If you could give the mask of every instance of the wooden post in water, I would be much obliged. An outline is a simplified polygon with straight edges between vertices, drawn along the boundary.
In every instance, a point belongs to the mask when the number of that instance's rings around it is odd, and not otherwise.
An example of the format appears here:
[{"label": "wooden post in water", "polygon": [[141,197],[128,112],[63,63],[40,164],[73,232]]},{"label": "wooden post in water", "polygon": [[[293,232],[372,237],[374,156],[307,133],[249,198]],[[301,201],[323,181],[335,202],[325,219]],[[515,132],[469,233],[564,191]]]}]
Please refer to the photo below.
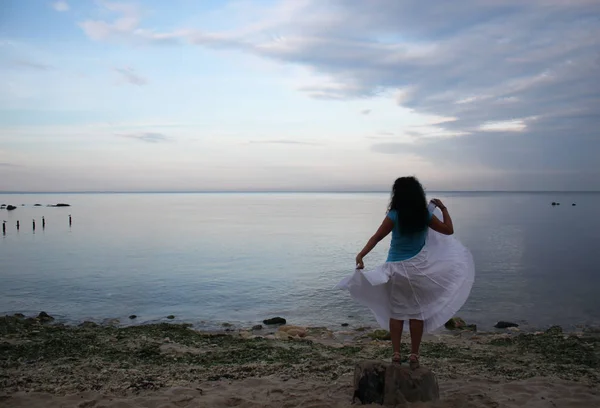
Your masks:
[{"label": "wooden post in water", "polygon": [[32,223],[33,231],[35,232],[36,225],[35,223],[35,219],[33,219]]},{"label": "wooden post in water", "polygon": [[3,235],[6,235],[6,221],[3,221],[2,226]]},{"label": "wooden post in water", "polygon": [[44,230],[45,228],[45,224],[46,226],[45,220],[44,216],[43,218],[42,216],[42,226]]},{"label": "wooden post in water", "polygon": [[72,224],[72,218],[70,214],[69,215],[69,226],[73,225]]},{"label": "wooden post in water", "polygon": [[20,228],[20,222],[17,220],[16,226],[17,230],[18,232]]}]

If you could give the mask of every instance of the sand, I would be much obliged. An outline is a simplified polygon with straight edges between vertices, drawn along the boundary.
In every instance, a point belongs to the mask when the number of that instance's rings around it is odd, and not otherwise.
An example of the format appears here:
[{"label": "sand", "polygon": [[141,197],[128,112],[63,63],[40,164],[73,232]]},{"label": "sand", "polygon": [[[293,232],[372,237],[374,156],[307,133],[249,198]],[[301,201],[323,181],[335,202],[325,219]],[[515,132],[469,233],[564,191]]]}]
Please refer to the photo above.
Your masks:
[{"label": "sand", "polygon": [[[356,362],[366,359],[389,359],[390,341],[373,339],[371,330],[352,330],[335,333],[323,328],[289,328],[257,331],[237,330],[227,333],[200,333],[184,325],[166,324],[121,328],[90,325],[83,327],[54,326],[20,318],[0,318],[0,407],[56,408],[61,407],[119,407],[352,407],[352,372]],[[565,334],[557,327],[545,333],[527,334],[512,332],[488,334],[463,332],[430,337],[423,344],[422,364],[437,373],[442,399],[432,403],[413,403],[411,407],[461,408],[465,407],[600,408],[600,339],[597,335]]]},{"label": "sand", "polygon": [[[276,378],[254,378],[230,382],[220,381],[216,382],[192,384],[188,387],[178,387],[130,394],[125,396],[112,396],[97,392],[86,392],[63,396],[44,393],[16,393],[0,401],[0,406],[19,408],[57,408],[61,407],[100,408],[124,408],[145,407],[149,408],[214,407],[238,407],[242,408],[275,407],[287,408],[296,407],[316,408],[339,407],[353,407],[351,398],[352,389],[350,376],[344,376],[337,381],[329,383],[294,380],[283,381]],[[600,391],[596,388],[572,382],[558,380],[550,381],[544,378],[534,378],[520,381],[498,382],[474,379],[468,379],[447,381],[440,384],[441,400],[433,403],[413,403],[411,407],[464,408],[520,407],[537,408],[593,408],[600,407]]]}]

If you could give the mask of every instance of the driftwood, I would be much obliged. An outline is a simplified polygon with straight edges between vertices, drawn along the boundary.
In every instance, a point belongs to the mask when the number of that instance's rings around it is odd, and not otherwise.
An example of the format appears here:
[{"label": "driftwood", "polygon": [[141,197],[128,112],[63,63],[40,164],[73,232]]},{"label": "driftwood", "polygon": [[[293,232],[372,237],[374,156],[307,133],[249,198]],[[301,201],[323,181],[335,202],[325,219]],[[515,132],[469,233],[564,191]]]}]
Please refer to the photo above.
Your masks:
[{"label": "driftwood", "polygon": [[413,370],[406,366],[379,361],[365,361],[356,363],[354,377],[354,394],[353,403],[357,398],[363,404],[369,404],[373,403],[392,406],[413,402],[419,402],[434,401],[439,399],[439,389],[436,377],[432,371],[423,367]]}]

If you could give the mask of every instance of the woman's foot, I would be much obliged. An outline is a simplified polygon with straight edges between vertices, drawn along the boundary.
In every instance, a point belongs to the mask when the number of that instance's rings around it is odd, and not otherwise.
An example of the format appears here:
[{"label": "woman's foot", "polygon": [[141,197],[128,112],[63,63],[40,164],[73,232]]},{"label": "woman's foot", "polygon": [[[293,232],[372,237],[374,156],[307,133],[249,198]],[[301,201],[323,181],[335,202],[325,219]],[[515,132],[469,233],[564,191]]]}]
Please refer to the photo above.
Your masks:
[{"label": "woman's foot", "polygon": [[401,356],[399,352],[394,352],[393,355],[392,359],[392,363],[397,364],[401,364]]},{"label": "woman's foot", "polygon": [[409,357],[409,367],[413,370],[419,368],[420,364],[419,363],[419,355],[415,353],[411,353]]}]

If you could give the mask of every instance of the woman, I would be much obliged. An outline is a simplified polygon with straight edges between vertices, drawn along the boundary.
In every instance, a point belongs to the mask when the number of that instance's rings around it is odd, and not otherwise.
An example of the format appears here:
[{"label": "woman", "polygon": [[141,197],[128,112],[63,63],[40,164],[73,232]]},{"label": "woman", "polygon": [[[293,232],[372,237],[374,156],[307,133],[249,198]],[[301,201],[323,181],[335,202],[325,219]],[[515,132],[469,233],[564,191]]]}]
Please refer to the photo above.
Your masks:
[{"label": "woman", "polygon": [[[471,254],[459,241],[449,236],[454,233],[453,223],[445,205],[437,199],[431,201],[441,211],[442,221],[433,212],[434,208],[428,210],[424,189],[415,177],[402,177],[395,181],[387,215],[379,228],[356,257],[356,272],[338,284],[336,288],[349,290],[353,298],[371,309],[381,326],[390,331],[393,349],[392,362],[401,363],[400,348],[404,322],[408,322],[411,338],[411,353],[408,360],[412,369],[419,367],[419,348],[424,330],[431,332],[440,327],[460,309],[468,297],[474,280],[474,268]],[[392,239],[386,263],[370,271],[360,272],[364,267],[363,258],[391,231]]]}]

